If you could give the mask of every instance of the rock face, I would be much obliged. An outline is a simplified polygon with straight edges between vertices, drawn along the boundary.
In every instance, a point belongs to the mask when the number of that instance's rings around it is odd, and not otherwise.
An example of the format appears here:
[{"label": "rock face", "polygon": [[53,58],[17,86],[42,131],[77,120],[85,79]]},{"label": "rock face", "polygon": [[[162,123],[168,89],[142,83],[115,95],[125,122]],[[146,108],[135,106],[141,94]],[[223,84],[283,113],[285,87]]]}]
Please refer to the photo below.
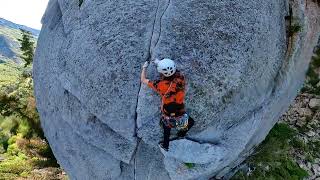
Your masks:
[{"label": "rock face", "polygon": [[[280,0],[241,0],[229,1],[189,0],[185,1],[169,0],[102,1],[84,0],[80,7],[78,1],[50,0],[43,19],[43,28],[40,34],[34,64],[35,93],[42,124],[47,138],[58,161],[72,179],[206,179],[223,176],[247,157],[252,149],[263,140],[271,128],[293,100],[302,85],[311,55],[320,31],[320,8],[315,2],[298,0],[288,2]],[[140,74],[142,62],[152,59],[166,57],[175,59],[179,67],[186,75],[188,82],[186,103],[191,116],[195,119],[196,123],[185,139],[171,141],[169,152],[161,152],[157,145],[162,135],[158,124],[159,118],[159,97],[144,85],[140,85]],[[302,27],[301,32],[287,33],[295,22]],[[154,67],[150,66],[148,76],[152,79],[158,78]],[[186,163],[193,163],[193,168],[187,168]]]}]

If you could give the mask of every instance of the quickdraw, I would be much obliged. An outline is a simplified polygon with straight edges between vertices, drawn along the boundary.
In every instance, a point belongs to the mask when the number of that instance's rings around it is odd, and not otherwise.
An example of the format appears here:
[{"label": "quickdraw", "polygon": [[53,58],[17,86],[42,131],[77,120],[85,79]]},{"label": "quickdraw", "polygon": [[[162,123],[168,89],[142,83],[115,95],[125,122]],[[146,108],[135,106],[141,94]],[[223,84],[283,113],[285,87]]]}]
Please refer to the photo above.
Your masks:
[{"label": "quickdraw", "polygon": [[161,119],[165,126],[169,127],[170,128],[176,128],[178,130],[183,130],[187,129],[188,125],[188,121],[189,117],[187,113],[186,113],[181,116],[177,117],[173,117],[167,116],[163,114]]}]

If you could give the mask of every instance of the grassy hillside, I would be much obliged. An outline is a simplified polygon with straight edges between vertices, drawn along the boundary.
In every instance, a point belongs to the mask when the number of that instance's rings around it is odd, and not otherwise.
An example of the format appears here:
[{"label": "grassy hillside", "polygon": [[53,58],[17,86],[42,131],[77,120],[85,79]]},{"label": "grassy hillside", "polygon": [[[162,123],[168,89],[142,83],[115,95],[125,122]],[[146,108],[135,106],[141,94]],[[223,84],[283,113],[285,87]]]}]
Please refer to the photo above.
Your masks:
[{"label": "grassy hillside", "polygon": [[0,26],[0,34],[4,35],[11,39],[13,41],[19,44],[18,40],[16,39],[21,38],[21,34],[19,30],[10,28],[4,26]]},{"label": "grassy hillside", "polygon": [[[22,62],[19,57],[19,56],[21,53],[20,49],[19,48],[19,43],[18,39],[21,38],[21,34],[19,30],[17,30],[9,28],[2,26],[0,26],[0,36],[6,38],[7,42],[5,43],[1,43],[5,45],[5,47],[1,47],[0,45],[0,60],[7,62],[11,62],[10,61],[17,63],[21,63]],[[10,49],[15,55],[15,57],[9,57],[4,54],[4,49]]]},{"label": "grassy hillside", "polygon": [[21,68],[16,65],[17,64],[11,63],[4,63],[0,64],[0,73],[1,71],[0,80],[0,89],[4,87],[14,83],[17,82],[19,75],[20,71],[21,73]]},{"label": "grassy hillside", "polygon": [[[0,36],[4,37],[6,40],[6,42],[0,42],[0,63],[3,62],[14,62],[18,64],[20,64],[23,62],[20,57],[21,53],[20,46],[20,42],[17,40],[20,39],[22,36],[20,30],[7,26],[4,24],[0,24]],[[3,53],[4,49],[9,49],[16,55],[13,57],[8,57],[4,52]],[[37,38],[35,35],[33,41],[36,42]],[[1,37],[0,41],[4,41],[3,37],[2,39]],[[2,47],[1,44],[4,46],[6,47]]]}]

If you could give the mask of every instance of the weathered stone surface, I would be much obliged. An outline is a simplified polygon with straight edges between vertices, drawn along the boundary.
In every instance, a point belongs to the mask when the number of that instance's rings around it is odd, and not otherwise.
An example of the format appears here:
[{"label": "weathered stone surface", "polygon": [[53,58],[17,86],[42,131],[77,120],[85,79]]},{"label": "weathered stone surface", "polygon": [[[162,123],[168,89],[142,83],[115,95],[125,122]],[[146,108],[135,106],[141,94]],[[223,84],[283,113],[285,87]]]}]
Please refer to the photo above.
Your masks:
[{"label": "weathered stone surface", "polygon": [[[59,162],[73,179],[207,179],[214,176],[221,177],[247,157],[253,147],[262,141],[279,117],[287,108],[296,95],[303,82],[312,51],[320,32],[320,13],[318,5],[308,1],[307,7],[302,0],[294,0],[291,5],[293,15],[302,27],[302,31],[287,39],[285,17],[289,15],[287,1],[244,0],[226,1],[190,0],[186,1],[168,0],[103,1],[84,0],[80,8],[78,1],[50,0],[43,21],[43,28],[39,37],[34,63],[35,94],[43,128],[51,146]],[[175,59],[179,67],[186,75],[188,82],[186,103],[188,112],[197,121],[185,140],[172,140],[168,153],[162,154],[157,145],[162,136],[159,126],[159,97],[144,85],[140,86],[140,72],[142,63],[146,60],[166,57]],[[148,70],[148,75],[152,80],[158,76],[153,65]],[[194,168],[186,168],[184,162],[196,164]]]},{"label": "weathered stone surface", "polygon": [[[188,140],[185,139],[181,140],[177,140],[172,142],[170,146],[170,151],[166,152],[164,150],[166,158],[174,158],[181,161],[186,163],[190,162],[198,164],[206,164],[212,162],[223,161],[222,157],[226,156],[226,150],[222,147],[217,146],[219,145],[205,144],[201,144],[197,142],[195,142]],[[186,154],[191,154],[194,156],[186,156]]]},{"label": "weathered stone surface", "polygon": [[[120,161],[115,159],[114,157],[85,139],[87,137],[82,134],[78,134],[77,130],[73,123],[66,121],[62,116],[63,112],[63,108],[59,109],[53,106],[48,107],[46,115],[45,113],[43,118],[50,117],[50,122],[43,123],[44,128],[49,124],[50,128],[45,132],[53,135],[48,137],[49,142],[60,142],[56,145],[51,147],[58,161],[68,173],[68,174],[71,179],[101,179],[102,176],[105,179],[113,179],[118,178],[121,172],[120,165]],[[45,103],[59,104],[63,103],[66,93],[59,83],[58,81],[47,82],[53,87],[46,93],[49,93],[48,99]],[[83,121],[84,119],[79,118],[78,121]],[[69,173],[70,172],[78,172],[76,173]]]},{"label": "weathered stone surface", "polygon": [[314,99],[311,99],[309,103],[309,107],[312,109],[316,109],[320,108],[320,99],[312,98]]},{"label": "weathered stone surface", "polygon": [[298,109],[298,114],[301,116],[307,117],[311,117],[313,113],[309,108],[302,108]]}]

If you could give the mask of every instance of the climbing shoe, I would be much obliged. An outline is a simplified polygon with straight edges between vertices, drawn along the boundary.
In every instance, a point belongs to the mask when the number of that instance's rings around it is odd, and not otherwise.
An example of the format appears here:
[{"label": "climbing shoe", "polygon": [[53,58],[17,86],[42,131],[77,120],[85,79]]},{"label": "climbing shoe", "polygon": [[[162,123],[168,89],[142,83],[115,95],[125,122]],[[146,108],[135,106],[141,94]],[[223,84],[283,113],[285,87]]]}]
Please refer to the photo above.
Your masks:
[{"label": "climbing shoe", "polygon": [[181,138],[185,137],[187,133],[187,131],[178,131],[177,136]]},{"label": "climbing shoe", "polygon": [[164,150],[167,151],[168,151],[168,148],[165,148],[163,145],[163,143],[159,143],[159,147]]}]

